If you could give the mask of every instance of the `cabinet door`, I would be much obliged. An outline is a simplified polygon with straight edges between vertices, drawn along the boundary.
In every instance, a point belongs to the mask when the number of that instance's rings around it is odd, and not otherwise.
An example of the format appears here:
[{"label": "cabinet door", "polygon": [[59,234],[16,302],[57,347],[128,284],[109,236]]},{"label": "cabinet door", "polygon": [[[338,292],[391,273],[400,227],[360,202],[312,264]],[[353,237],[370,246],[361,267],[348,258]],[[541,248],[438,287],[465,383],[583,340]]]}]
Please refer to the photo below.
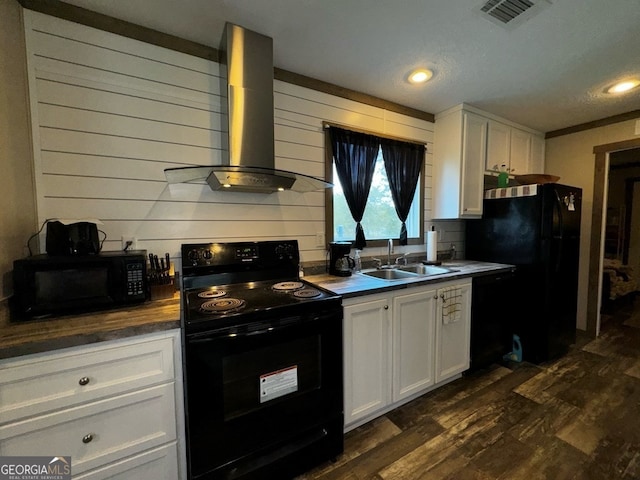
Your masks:
[{"label": "cabinet door", "polygon": [[477,217],[482,215],[484,184],[484,171],[486,160],[486,154],[487,120],[480,116],[465,111],[463,123],[462,177],[461,182],[460,217]]},{"label": "cabinet door", "polygon": [[511,127],[495,121],[488,121],[487,144],[487,152],[485,164],[485,170],[492,171],[500,171],[502,164],[508,169],[510,168],[510,137]]},{"label": "cabinet door", "polygon": [[414,293],[394,296],[393,305],[393,402],[398,401],[417,393],[435,383],[434,373],[435,333],[434,323],[436,304],[436,288],[427,288]]},{"label": "cabinet door", "polygon": [[128,457],[122,460],[78,476],[74,476],[74,480],[128,480],[132,479],[139,480],[175,480],[180,478],[177,467],[178,463],[178,456],[176,442],[154,449],[132,457]]},{"label": "cabinet door", "polygon": [[529,173],[543,173],[545,165],[545,141],[544,137],[536,135],[532,135],[531,140],[531,147],[530,164]]},{"label": "cabinet door", "polygon": [[436,383],[443,381],[468,369],[470,364],[470,316],[471,294],[471,282],[470,283],[456,284],[438,289],[437,294],[438,296],[436,314]]},{"label": "cabinet door", "polygon": [[344,393],[345,426],[382,409],[390,403],[390,358],[391,350],[390,311],[389,298],[379,298],[349,305],[345,303],[344,312]]},{"label": "cabinet door", "polygon": [[510,165],[510,173],[516,175],[531,173],[531,141],[532,135],[529,133],[512,127],[511,132]]}]

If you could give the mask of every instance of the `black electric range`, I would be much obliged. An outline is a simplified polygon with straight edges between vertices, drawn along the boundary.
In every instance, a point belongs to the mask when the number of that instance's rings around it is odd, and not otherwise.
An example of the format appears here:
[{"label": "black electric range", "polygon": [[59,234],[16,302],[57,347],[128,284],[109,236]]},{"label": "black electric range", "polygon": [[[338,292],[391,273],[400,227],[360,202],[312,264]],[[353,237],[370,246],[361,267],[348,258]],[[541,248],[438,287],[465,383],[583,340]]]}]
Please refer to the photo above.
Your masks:
[{"label": "black electric range", "polygon": [[183,305],[183,342],[189,479],[215,480],[284,479],[291,478],[324,461],[337,457],[343,450],[342,306],[340,297],[298,278],[300,256],[297,240],[282,241],[182,244],[183,279],[181,289]]}]

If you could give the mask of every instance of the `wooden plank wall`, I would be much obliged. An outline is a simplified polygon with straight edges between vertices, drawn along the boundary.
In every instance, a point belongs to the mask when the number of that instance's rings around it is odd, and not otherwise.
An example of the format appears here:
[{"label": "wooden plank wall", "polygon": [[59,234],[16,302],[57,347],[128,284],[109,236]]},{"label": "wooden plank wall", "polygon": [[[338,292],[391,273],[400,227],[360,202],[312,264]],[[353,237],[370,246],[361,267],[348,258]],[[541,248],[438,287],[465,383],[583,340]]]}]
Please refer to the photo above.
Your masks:
[{"label": "wooden plank wall", "polygon": [[[217,63],[123,37],[28,10],[24,11],[25,18],[38,214],[40,223],[50,218],[100,218],[106,236],[104,250],[120,250],[122,237],[137,239],[136,247],[160,254],[167,252],[177,261],[182,242],[299,239],[303,262],[325,260],[325,248],[317,244],[316,234],[324,231],[324,192],[259,194],[212,192],[207,185],[191,184],[168,185],[163,169],[183,165],[219,165],[225,120],[221,113],[221,80]],[[425,197],[425,229],[431,227],[431,173],[434,124],[276,80],[274,89],[276,167],[318,177],[324,177],[324,139],[323,120],[426,142],[428,151]],[[463,249],[462,222],[447,222],[443,249],[453,242]],[[424,248],[415,245],[402,251],[420,251]],[[379,255],[373,248],[364,254]]]}]

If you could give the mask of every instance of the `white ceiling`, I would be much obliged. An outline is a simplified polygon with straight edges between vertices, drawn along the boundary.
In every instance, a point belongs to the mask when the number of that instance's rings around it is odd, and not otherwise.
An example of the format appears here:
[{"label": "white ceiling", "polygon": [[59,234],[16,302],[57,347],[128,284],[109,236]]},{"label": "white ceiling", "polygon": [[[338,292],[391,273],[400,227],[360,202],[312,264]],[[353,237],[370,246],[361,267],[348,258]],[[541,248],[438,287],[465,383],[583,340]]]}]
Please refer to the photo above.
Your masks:
[{"label": "white ceiling", "polygon": [[[516,27],[508,29],[491,22],[478,12],[484,0],[98,0],[64,0],[68,3],[217,48],[226,20],[274,38],[274,66],[434,114],[463,102],[545,132],[640,109],[640,88],[621,97],[604,94],[603,89],[615,81],[632,76],[640,77],[640,0],[553,0],[549,6]],[[409,85],[405,80],[407,73],[415,67],[427,67],[435,72],[434,79],[422,86]]]}]

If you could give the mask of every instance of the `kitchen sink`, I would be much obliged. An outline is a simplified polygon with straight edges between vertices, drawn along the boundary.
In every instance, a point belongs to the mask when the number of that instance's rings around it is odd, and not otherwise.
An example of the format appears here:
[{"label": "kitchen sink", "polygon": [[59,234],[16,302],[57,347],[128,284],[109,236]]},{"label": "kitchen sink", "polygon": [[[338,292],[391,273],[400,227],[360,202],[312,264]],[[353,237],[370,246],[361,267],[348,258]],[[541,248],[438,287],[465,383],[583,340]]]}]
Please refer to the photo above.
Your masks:
[{"label": "kitchen sink", "polygon": [[416,278],[419,274],[397,269],[382,269],[366,272],[362,272],[362,274],[373,277],[386,280],[395,280],[412,278]]},{"label": "kitchen sink", "polygon": [[393,268],[376,270],[362,273],[364,275],[386,280],[396,280],[430,276],[456,272],[457,270],[444,267],[434,266],[430,265],[416,264],[417,265],[400,266]]},{"label": "kitchen sink", "polygon": [[449,273],[455,272],[458,270],[451,269],[449,268],[431,265],[416,264],[416,265],[401,266],[396,269],[406,272],[414,273],[425,276],[444,274]]}]

